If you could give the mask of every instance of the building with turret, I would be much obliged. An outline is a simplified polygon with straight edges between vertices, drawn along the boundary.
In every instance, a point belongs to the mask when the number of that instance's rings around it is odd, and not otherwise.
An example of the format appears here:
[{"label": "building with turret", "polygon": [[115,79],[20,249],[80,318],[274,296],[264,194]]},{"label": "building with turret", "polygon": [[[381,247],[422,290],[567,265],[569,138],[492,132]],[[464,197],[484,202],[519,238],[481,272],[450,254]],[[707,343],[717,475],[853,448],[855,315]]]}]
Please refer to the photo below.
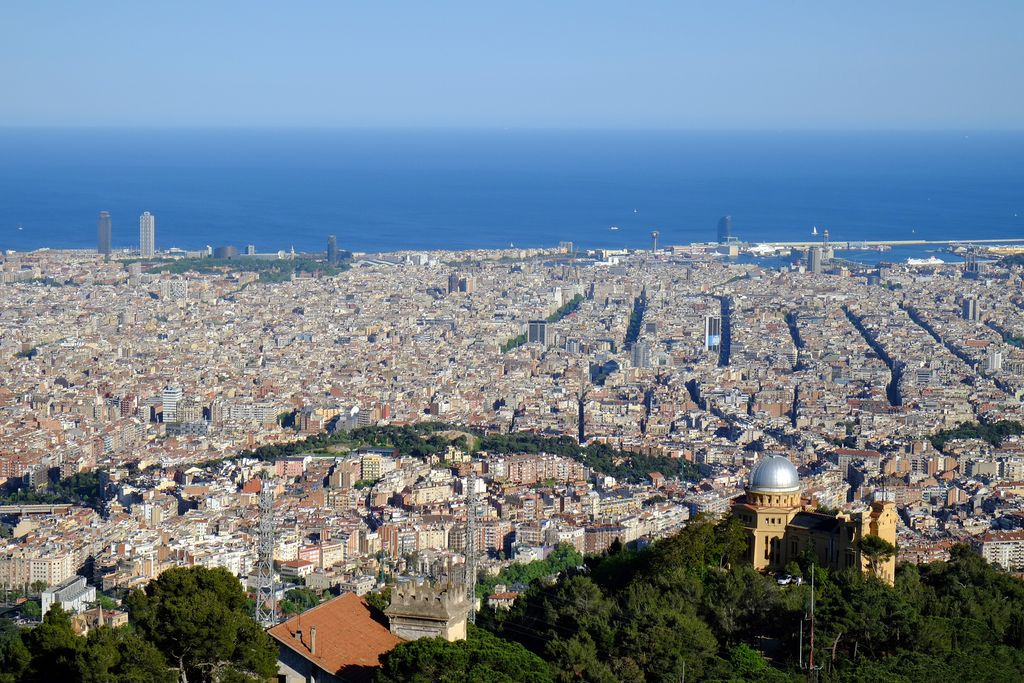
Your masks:
[{"label": "building with turret", "polygon": [[392,590],[391,601],[385,612],[389,620],[390,629],[393,634],[405,640],[413,640],[423,637],[442,637],[449,641],[465,640],[466,636],[468,612],[470,604],[465,592],[455,587],[441,589],[427,585],[408,584],[404,586],[396,587]]},{"label": "building with turret", "polygon": [[818,565],[834,569],[857,567],[862,571],[870,571],[889,584],[893,584],[895,572],[895,557],[870,558],[862,550],[862,538],[876,536],[895,546],[897,514],[892,502],[875,502],[868,509],[843,512],[833,515],[811,511],[801,498],[801,486],[797,469],[786,456],[768,453],[752,468],[744,495],[733,504],[732,513],[743,525],[748,533],[747,561],[760,571],[782,571],[787,564],[813,554]]}]

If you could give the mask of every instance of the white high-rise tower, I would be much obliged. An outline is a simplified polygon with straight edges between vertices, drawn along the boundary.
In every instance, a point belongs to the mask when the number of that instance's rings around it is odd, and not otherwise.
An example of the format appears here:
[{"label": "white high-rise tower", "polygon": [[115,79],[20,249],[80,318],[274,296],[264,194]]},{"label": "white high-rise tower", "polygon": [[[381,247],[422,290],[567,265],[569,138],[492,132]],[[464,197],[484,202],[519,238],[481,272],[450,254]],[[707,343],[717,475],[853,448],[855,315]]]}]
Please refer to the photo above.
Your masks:
[{"label": "white high-rise tower", "polygon": [[140,256],[144,258],[154,257],[155,253],[155,216],[147,211],[140,216]]}]

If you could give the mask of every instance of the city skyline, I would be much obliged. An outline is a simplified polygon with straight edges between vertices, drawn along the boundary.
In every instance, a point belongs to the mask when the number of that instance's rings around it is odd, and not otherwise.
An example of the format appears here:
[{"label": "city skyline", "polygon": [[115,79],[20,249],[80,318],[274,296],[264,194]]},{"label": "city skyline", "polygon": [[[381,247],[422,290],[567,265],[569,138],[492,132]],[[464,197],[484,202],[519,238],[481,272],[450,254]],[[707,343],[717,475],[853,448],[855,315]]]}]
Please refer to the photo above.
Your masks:
[{"label": "city skyline", "polygon": [[688,681],[1024,681],[1024,95],[1020,0],[824,3],[568,0],[555,3],[256,1],[154,3],[66,0],[0,7],[0,205],[0,679],[6,681],[246,681],[395,683],[470,680],[514,683]]}]

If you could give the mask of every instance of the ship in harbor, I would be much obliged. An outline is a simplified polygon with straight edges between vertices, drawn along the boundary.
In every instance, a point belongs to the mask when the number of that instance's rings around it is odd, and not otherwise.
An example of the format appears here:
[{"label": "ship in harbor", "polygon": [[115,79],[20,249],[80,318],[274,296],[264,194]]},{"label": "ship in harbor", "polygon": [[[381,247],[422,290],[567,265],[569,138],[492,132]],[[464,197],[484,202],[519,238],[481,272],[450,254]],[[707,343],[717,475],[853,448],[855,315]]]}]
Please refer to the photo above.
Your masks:
[{"label": "ship in harbor", "polygon": [[931,256],[927,258],[909,258],[905,261],[908,266],[933,266],[944,265],[945,261],[934,256]]}]

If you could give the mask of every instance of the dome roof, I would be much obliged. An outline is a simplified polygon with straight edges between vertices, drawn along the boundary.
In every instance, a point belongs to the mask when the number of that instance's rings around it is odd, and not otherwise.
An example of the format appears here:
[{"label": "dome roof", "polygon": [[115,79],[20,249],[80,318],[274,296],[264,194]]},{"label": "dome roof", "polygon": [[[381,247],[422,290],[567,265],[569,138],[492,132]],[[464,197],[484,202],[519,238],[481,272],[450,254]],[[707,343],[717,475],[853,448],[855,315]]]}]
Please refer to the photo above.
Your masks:
[{"label": "dome roof", "polygon": [[787,457],[777,454],[767,454],[755,464],[750,473],[748,487],[752,491],[774,493],[789,493],[799,491],[800,485],[798,473],[796,468]]}]

